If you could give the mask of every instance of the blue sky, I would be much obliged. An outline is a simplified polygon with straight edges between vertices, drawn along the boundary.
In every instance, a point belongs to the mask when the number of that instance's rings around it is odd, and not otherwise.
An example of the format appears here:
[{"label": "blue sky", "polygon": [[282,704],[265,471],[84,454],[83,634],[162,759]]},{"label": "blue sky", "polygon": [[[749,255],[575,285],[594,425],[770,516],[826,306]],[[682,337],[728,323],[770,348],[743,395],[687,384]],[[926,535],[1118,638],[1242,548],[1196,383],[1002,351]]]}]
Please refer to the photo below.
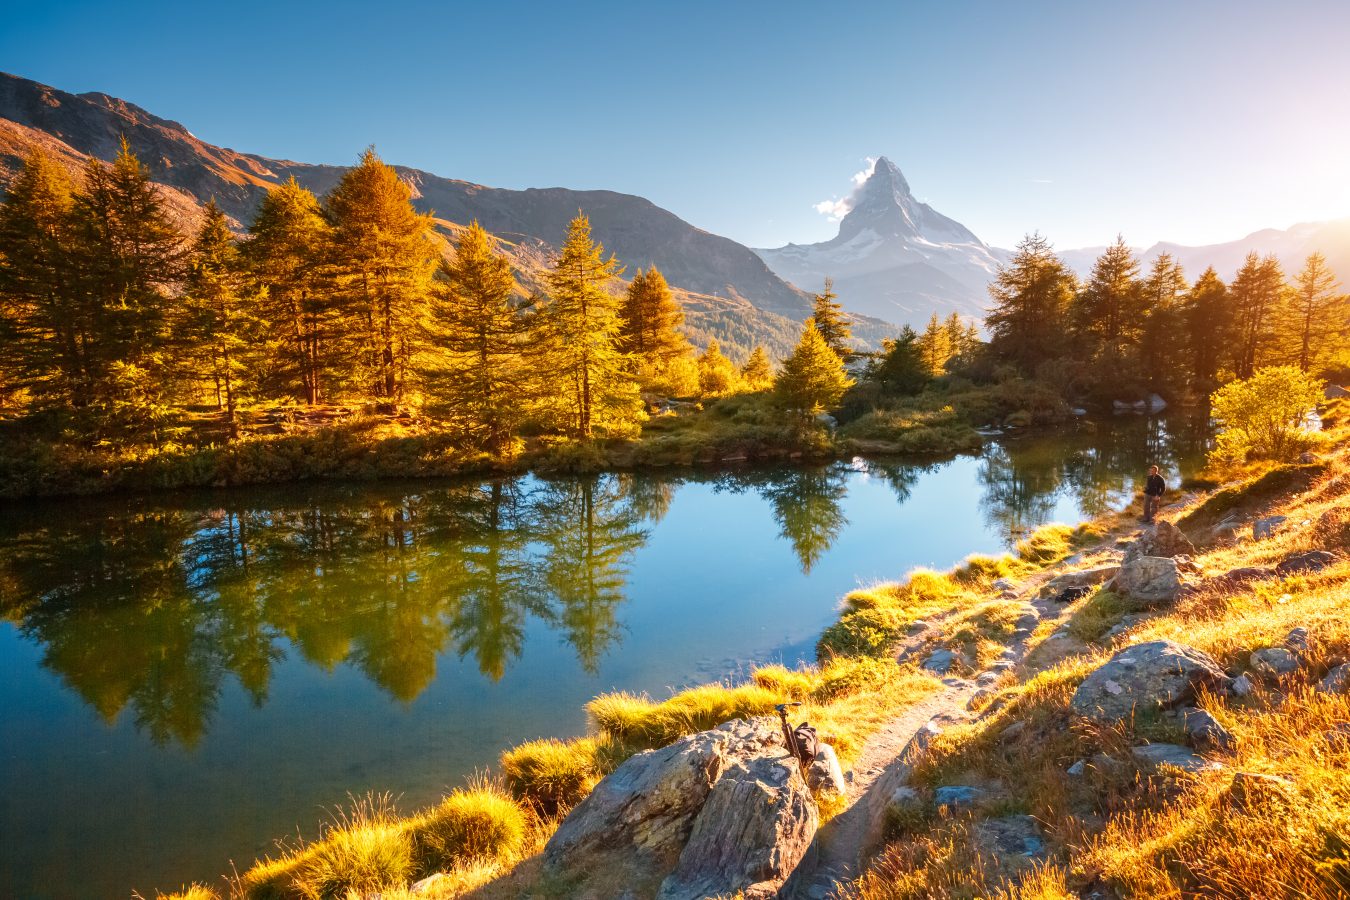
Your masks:
[{"label": "blue sky", "polygon": [[372,142],[386,160],[494,186],[604,188],[640,194],[709,230],[757,247],[825,239],[837,227],[813,207],[846,195],[868,156],[886,155],[901,167],[918,196],[1001,247],[1038,228],[1060,248],[1106,243],[1120,232],[1136,246],[1163,239],[1200,244],[1236,238],[1259,228],[1350,216],[1350,2],[969,2],[897,3],[693,2],[671,3],[270,3],[4,2],[0,68],[68,90],[109,92],[183,123],[202,139],[247,151],[311,162],[347,163]]}]

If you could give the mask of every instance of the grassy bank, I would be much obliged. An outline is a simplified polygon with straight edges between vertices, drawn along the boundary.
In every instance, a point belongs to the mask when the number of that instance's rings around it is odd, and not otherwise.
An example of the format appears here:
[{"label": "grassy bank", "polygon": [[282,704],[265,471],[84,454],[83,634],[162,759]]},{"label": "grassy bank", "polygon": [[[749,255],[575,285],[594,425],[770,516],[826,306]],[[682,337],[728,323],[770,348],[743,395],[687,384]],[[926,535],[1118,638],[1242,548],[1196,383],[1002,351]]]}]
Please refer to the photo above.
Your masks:
[{"label": "grassy bank", "polygon": [[[860,900],[988,897],[1057,900],[1087,896],[1158,898],[1189,897],[1334,898],[1350,894],[1350,741],[1345,738],[1350,696],[1316,688],[1329,669],[1350,659],[1350,525],[1350,458],[1341,432],[1335,450],[1314,464],[1260,468],[1231,476],[1172,515],[1196,539],[1199,588],[1172,606],[1128,621],[1129,607],[1103,587],[1069,605],[1058,619],[1039,629],[1028,662],[980,703],[983,715],[940,735],[918,763],[910,782],[922,793],[953,783],[984,788],[985,800],[956,814],[933,812],[892,823],[889,844],[847,895]],[[1187,743],[1181,724],[1169,717],[1143,714],[1112,728],[1071,715],[1069,700],[1086,675],[1123,647],[1163,638],[1208,653],[1230,674],[1247,674],[1256,689],[1246,697],[1203,692],[1196,702],[1231,734],[1229,747],[1203,752],[1211,764],[1196,772],[1154,771],[1134,761],[1130,749],[1149,742]],[[1014,813],[1033,816],[1046,848],[1036,863],[991,850],[986,823]],[[1272,565],[1308,549],[1338,553],[1335,563],[1317,572],[1236,584],[1216,578],[1236,568]],[[1310,638],[1298,669],[1275,678],[1254,665],[1253,651],[1281,646],[1294,628],[1306,628]],[[1243,521],[1274,514],[1287,516],[1286,527],[1258,542],[1247,531],[1234,542],[1209,539],[1209,527],[1235,514]]]},{"label": "grassy bank", "polygon": [[1050,424],[1063,418],[1044,394],[1021,385],[951,386],[944,384],[916,397],[890,400],[853,412],[854,418],[835,430],[823,423],[791,421],[767,392],[737,394],[652,415],[635,440],[599,440],[577,443],[546,435],[527,436],[516,453],[496,457],[466,448],[463,435],[434,419],[345,408],[264,407],[245,412],[242,438],[226,442],[214,412],[183,413],[175,429],[176,439],[159,447],[92,445],[65,439],[59,422],[31,419],[0,421],[0,498],[251,485],[308,480],[360,480],[524,472],[588,472],[680,466],[703,467],[802,459],[825,460],[863,453],[949,454],[979,448],[982,439],[974,427],[986,423]]}]

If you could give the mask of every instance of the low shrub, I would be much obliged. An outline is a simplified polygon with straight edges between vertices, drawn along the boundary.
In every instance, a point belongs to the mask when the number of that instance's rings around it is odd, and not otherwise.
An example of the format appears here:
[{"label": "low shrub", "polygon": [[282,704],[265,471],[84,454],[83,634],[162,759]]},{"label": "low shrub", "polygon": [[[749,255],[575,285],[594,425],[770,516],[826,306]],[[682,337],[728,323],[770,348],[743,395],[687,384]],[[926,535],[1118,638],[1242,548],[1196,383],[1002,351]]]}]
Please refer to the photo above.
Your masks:
[{"label": "low shrub", "polygon": [[520,851],[526,832],[526,817],[509,794],[489,783],[483,783],[466,789],[457,789],[435,807],[412,820],[410,831],[424,869],[432,871],[463,863],[504,860]]},{"label": "low shrub", "polygon": [[534,805],[547,815],[553,815],[576,804],[585,796],[604,773],[598,755],[598,741],[593,738],[582,738],[567,742],[551,739],[533,741],[508,750],[501,755],[500,764],[503,776],[514,798]]},{"label": "low shrub", "polygon": [[772,714],[780,697],[756,683],[733,687],[717,684],[697,686],[660,702],[622,692],[601,695],[587,704],[587,711],[597,726],[604,734],[631,746],[649,748],[664,746],[685,735],[709,729],[732,719]]}]

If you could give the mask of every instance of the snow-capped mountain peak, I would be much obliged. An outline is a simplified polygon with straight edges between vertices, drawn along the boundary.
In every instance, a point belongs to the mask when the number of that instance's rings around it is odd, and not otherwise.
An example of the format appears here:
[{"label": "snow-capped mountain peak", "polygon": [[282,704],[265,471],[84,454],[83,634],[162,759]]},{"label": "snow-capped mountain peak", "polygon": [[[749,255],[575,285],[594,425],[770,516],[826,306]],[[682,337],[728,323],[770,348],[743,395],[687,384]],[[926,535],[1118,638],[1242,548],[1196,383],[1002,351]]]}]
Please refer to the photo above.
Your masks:
[{"label": "snow-capped mountain peak", "polygon": [[966,227],[917,200],[900,168],[884,156],[877,158],[868,176],[855,188],[843,207],[847,209],[834,239],[813,245],[789,245],[777,249],[756,251],[776,274],[807,290],[818,290],[826,275],[833,278],[845,308],[901,323],[920,324],[935,310],[944,316],[954,310],[971,317],[982,316],[987,282],[1002,257],[988,247]]}]

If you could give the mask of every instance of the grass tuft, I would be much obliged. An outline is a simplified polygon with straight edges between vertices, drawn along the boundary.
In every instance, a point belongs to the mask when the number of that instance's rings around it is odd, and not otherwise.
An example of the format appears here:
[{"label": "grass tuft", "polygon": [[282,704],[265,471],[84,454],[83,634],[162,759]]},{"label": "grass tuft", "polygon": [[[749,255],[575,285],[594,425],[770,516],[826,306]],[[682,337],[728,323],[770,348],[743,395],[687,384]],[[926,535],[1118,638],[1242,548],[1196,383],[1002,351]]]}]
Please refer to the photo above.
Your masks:
[{"label": "grass tuft", "polygon": [[467,789],[457,789],[436,806],[411,821],[410,829],[424,868],[435,871],[458,864],[499,861],[517,854],[524,840],[527,826],[525,814],[504,790],[490,782],[482,782]]}]

